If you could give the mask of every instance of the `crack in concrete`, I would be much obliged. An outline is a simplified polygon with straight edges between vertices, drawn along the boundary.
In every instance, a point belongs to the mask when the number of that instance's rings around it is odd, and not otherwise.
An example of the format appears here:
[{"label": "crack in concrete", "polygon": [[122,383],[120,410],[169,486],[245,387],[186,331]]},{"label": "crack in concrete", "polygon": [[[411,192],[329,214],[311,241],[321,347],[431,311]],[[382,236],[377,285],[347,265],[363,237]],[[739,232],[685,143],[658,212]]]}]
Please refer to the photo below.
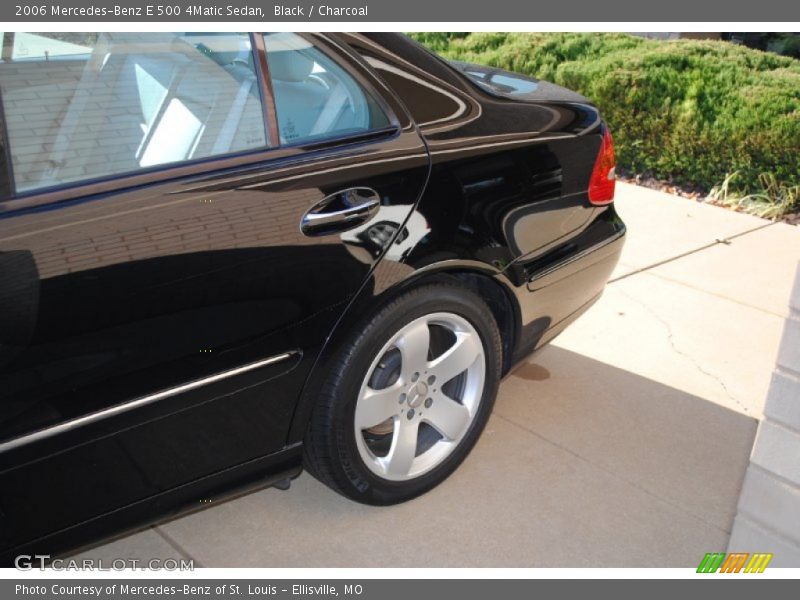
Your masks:
[{"label": "crack in concrete", "polygon": [[191,560],[194,568],[202,568],[203,564],[185,548],[168,534],[158,525],[155,525],[150,528],[158,535],[171,547],[178,552],[183,555],[184,558]]},{"label": "crack in concrete", "polygon": [[779,221],[771,221],[757,227],[732,235],[726,238],[717,238],[712,242],[680,254],[651,264],[634,270],[613,279],[609,280],[608,284],[616,282],[637,274],[648,271],[655,268],[694,254],[721,244],[726,245],[730,245],[734,239],[760,230],[775,225]]},{"label": "crack in concrete", "polygon": [[[669,322],[658,314],[648,305],[620,289],[621,293],[629,299],[639,305],[654,317],[667,330],[667,339],[673,352],[681,356],[692,364],[698,372],[715,381],[723,390],[730,400],[742,409],[746,414],[750,415],[750,410],[731,393],[726,384],[721,378],[705,369],[702,365],[689,354],[678,347],[675,341],[674,333]],[[703,251],[721,244],[730,245],[734,239],[766,228],[774,225],[779,221],[772,221],[732,235],[725,238],[717,238],[712,242],[694,249],[635,270],[608,281],[608,284],[615,283],[631,276],[639,274],[680,259]]]},{"label": "crack in concrete", "polygon": [[708,520],[682,504],[661,494],[652,491],[635,481],[625,477],[611,468],[583,456],[577,452],[558,442],[547,437],[527,426],[517,422],[511,418],[499,413],[495,410],[492,415],[514,426],[571,455],[579,460],[604,473],[626,484],[652,498],[702,523],[723,533],[730,535],[731,530],[720,526]]},{"label": "crack in concrete", "polygon": [[692,364],[698,372],[715,381],[723,390],[730,400],[740,407],[746,414],[750,415],[750,410],[743,404],[731,393],[726,384],[720,377],[708,371],[693,357],[688,353],[680,349],[675,340],[675,335],[670,323],[651,308],[643,302],[620,289],[619,291],[627,298],[640,306],[657,320],[666,329],[667,335],[667,340],[674,353],[682,357]]}]

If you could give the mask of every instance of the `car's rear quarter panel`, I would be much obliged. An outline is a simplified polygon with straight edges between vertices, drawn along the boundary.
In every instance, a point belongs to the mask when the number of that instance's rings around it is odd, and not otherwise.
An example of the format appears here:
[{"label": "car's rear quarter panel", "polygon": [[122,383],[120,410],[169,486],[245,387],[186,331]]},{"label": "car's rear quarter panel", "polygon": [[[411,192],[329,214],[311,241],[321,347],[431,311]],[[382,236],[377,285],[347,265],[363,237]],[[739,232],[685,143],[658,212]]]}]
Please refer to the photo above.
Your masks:
[{"label": "car's rear quarter panel", "polygon": [[419,46],[391,34],[376,34],[351,40],[375,70],[397,91],[420,128],[431,155],[432,172],[418,210],[429,223],[430,231],[406,257],[405,263],[423,271],[475,269],[492,275],[515,300],[511,303],[520,311],[510,365],[551,339],[599,297],[619,258],[625,229],[612,205],[599,207],[588,202],[588,184],[601,142],[603,124],[598,110],[588,100],[547,84],[540,101],[517,101],[495,96],[478,88],[454,69]]}]

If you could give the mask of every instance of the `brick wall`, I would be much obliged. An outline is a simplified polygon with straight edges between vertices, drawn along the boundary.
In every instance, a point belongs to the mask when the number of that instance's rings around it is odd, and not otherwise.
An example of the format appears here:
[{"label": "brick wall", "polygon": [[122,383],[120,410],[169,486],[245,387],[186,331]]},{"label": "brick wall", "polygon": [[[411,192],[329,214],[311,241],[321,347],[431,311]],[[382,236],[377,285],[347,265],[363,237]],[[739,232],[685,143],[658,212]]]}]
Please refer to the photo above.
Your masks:
[{"label": "brick wall", "polygon": [[800,267],[798,269],[790,302],[790,312],[785,325],[777,362],[765,408],[765,419],[761,422],[743,487],[729,545],[729,551],[770,552],[775,554],[770,566],[800,567]]}]

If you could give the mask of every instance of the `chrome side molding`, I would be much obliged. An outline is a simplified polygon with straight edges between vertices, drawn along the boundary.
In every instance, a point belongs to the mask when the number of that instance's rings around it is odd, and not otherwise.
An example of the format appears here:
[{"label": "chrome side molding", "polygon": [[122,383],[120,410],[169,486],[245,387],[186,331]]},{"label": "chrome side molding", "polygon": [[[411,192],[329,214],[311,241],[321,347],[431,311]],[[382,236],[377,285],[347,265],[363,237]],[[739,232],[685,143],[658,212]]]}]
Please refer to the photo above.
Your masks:
[{"label": "chrome side molding", "polygon": [[264,359],[173,387],[76,418],[27,434],[0,443],[0,453],[7,451],[69,431],[83,425],[117,415],[168,398],[232,377],[269,365],[284,361],[300,353],[296,349]]}]

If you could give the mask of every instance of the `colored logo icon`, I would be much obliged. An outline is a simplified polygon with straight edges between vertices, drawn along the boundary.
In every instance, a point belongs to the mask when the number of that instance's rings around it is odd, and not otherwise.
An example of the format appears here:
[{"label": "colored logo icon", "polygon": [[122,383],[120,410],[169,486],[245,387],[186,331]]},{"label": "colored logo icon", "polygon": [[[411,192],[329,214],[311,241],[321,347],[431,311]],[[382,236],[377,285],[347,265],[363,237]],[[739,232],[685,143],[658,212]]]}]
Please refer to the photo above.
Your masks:
[{"label": "colored logo icon", "polygon": [[697,573],[737,573],[741,572],[746,573],[763,573],[773,557],[773,553],[707,553],[696,570]]}]

